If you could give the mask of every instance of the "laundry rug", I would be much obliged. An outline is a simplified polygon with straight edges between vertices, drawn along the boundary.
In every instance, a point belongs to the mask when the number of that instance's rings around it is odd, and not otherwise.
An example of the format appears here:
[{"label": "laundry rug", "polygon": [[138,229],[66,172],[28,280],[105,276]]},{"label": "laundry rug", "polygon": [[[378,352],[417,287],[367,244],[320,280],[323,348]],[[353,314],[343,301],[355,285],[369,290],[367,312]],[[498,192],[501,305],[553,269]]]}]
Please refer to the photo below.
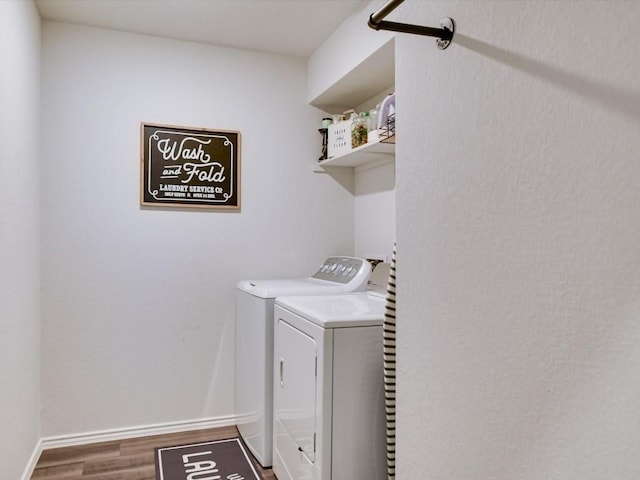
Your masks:
[{"label": "laundry rug", "polygon": [[156,480],[262,480],[261,476],[257,473],[246,451],[239,438],[206,442],[179,446],[156,448],[155,452],[156,470]]}]

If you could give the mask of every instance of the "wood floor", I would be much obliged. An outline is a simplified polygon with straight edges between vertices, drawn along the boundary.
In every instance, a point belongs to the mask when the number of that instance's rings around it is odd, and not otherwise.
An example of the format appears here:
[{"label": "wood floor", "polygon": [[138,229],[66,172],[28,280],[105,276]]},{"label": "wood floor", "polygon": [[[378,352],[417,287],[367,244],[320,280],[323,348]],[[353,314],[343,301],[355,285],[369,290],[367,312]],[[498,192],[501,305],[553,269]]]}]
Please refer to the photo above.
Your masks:
[{"label": "wood floor", "polygon": [[[105,442],[79,446],[48,449],[43,451],[30,480],[155,480],[154,448],[238,437],[238,433],[235,427],[218,428]],[[265,480],[277,480],[271,469],[265,470],[253,459],[257,470]]]}]

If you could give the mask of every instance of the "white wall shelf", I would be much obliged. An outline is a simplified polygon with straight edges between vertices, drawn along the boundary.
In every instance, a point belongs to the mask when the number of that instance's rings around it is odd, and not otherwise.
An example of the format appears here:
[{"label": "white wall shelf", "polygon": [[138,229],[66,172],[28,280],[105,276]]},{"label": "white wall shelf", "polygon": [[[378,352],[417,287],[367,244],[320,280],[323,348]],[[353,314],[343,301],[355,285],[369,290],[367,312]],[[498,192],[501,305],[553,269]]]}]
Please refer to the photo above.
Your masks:
[{"label": "white wall shelf", "polygon": [[323,161],[318,163],[317,167],[314,171],[322,172],[324,167],[364,167],[368,165],[376,166],[382,163],[386,163],[393,162],[395,158],[395,143],[391,143],[376,141],[354,148],[349,152]]},{"label": "white wall shelf", "polygon": [[[385,88],[393,86],[395,81],[395,38],[391,36],[365,57],[346,74],[327,87],[309,102],[310,104],[327,112],[344,110],[357,107],[377,94],[381,94]],[[376,166],[383,163],[393,162],[395,155],[395,136],[385,140],[386,143],[375,141],[353,149],[349,152],[320,162],[314,167],[314,172],[325,172],[324,167],[348,167],[356,171]]]}]

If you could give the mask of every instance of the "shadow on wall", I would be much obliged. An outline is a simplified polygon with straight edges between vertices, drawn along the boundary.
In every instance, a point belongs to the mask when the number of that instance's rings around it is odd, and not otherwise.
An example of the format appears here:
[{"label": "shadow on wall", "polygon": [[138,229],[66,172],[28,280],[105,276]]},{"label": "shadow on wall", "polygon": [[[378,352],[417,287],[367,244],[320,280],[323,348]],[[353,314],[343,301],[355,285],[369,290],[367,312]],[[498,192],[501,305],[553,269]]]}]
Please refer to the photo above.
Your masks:
[{"label": "shadow on wall", "polygon": [[608,108],[612,108],[636,121],[640,121],[640,98],[637,93],[608,86],[527,57],[461,34],[456,33],[454,43],[492,59],[553,83],[567,90],[596,101]]}]

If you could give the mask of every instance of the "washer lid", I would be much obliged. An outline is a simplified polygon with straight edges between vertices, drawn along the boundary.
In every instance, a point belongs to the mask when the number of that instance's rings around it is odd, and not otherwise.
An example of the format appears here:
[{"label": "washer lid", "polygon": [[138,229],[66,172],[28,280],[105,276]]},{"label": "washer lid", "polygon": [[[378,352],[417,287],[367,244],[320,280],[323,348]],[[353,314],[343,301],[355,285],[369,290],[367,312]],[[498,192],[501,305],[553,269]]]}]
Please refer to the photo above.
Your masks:
[{"label": "washer lid", "polygon": [[310,278],[303,279],[284,279],[256,280],[242,281],[237,284],[237,288],[259,298],[270,299],[285,295],[326,295],[337,294],[349,291],[346,285]]},{"label": "washer lid", "polygon": [[361,258],[341,256],[343,257],[328,257],[315,274],[310,277],[306,278],[255,280],[241,281],[236,287],[259,298],[273,298],[284,295],[317,295],[322,294],[326,295],[359,291],[365,291],[368,279],[371,273],[371,266],[369,262]]},{"label": "washer lid", "polygon": [[339,295],[304,296],[278,297],[274,303],[324,328],[338,328],[377,325],[382,325],[384,319],[385,299],[381,296],[364,293],[352,293]]}]

